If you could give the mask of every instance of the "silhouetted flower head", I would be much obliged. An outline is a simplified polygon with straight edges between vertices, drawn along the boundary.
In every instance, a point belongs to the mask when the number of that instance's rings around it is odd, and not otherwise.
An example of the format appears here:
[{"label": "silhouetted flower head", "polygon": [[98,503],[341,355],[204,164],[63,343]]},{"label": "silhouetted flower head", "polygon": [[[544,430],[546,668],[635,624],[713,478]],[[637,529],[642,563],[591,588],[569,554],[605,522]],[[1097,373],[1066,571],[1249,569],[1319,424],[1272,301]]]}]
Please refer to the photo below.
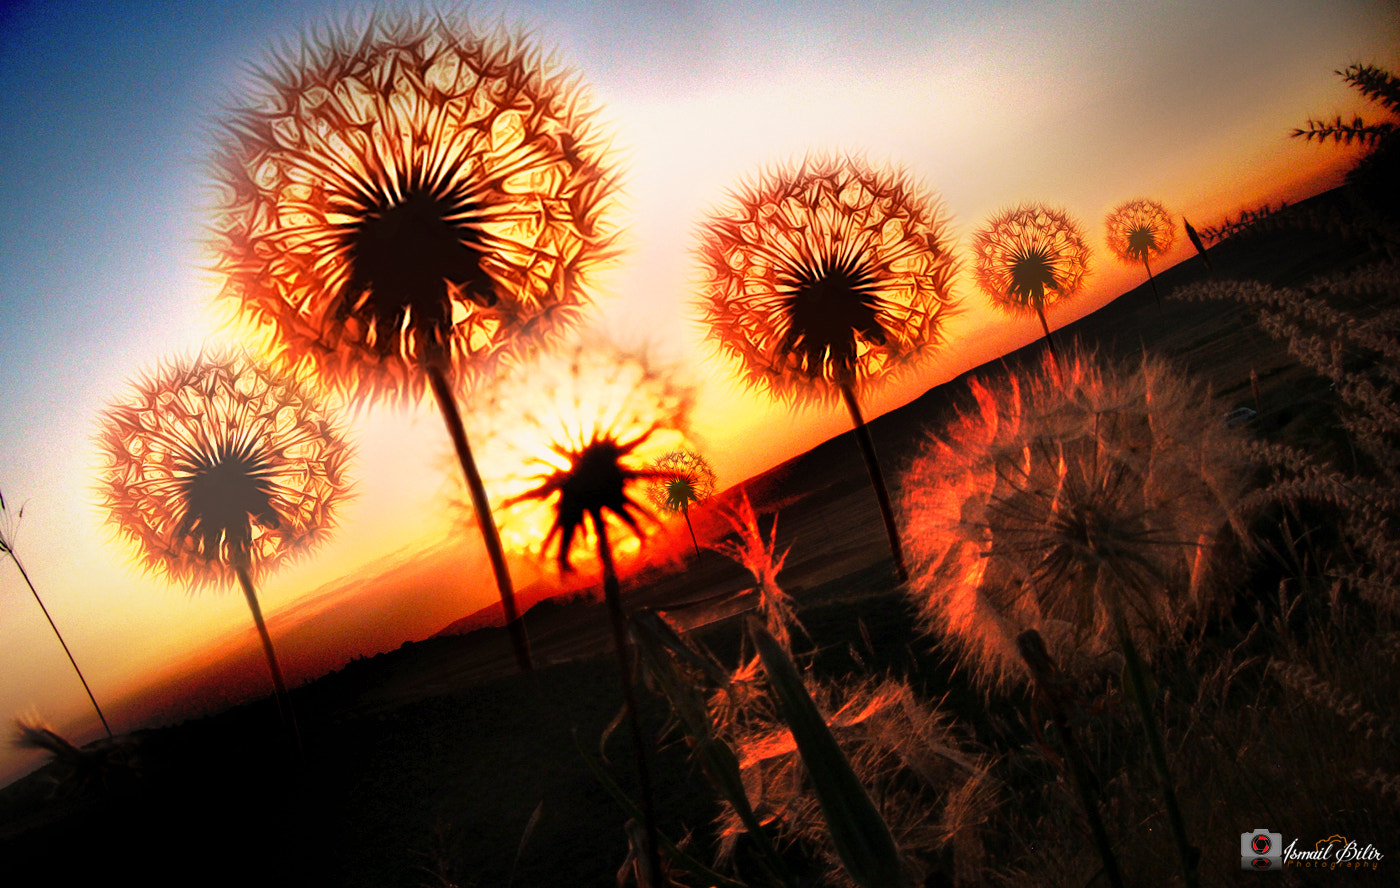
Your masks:
[{"label": "silhouetted flower head", "polygon": [[100,503],[143,567],[174,582],[209,583],[230,579],[241,561],[254,576],[324,540],[350,488],[344,472],[352,452],[341,433],[296,380],[273,372],[240,356],[204,356],[191,360],[172,360],[140,379],[100,417],[99,446],[104,463],[99,480]]},{"label": "silhouetted flower head", "polygon": [[572,329],[585,305],[584,289],[589,275],[611,255],[614,236],[606,220],[615,181],[580,84],[516,34],[478,32],[460,18],[382,17],[305,42],[298,53],[275,58],[261,75],[261,91],[225,123],[215,172],[222,191],[214,243],[225,296],[259,327],[278,356],[347,393],[417,398],[425,393],[423,362],[438,362],[465,383]]},{"label": "silhouetted flower head", "polygon": [[[664,477],[653,465],[666,454],[695,448],[687,433],[693,394],[653,368],[644,357],[593,342],[540,360],[495,388],[494,428],[487,434],[481,462],[493,496],[500,505],[497,516],[503,543],[511,550],[552,554],[561,571],[572,572],[578,560],[594,566],[597,559],[597,522],[606,522],[614,555],[621,561],[638,554],[641,544],[660,524],[642,504],[645,486]],[[615,531],[623,528],[631,532],[625,537]]]},{"label": "silhouetted flower head", "polygon": [[1079,291],[1089,270],[1089,250],[1079,224],[1064,211],[1041,204],[1024,204],[995,213],[973,236],[974,272],[976,283],[989,297],[995,307],[1012,314],[1030,314],[1068,299]]},{"label": "silhouetted flower head", "polygon": [[1107,242],[1111,251],[1122,261],[1135,264],[1161,256],[1169,251],[1175,241],[1175,222],[1162,204],[1148,199],[1137,199],[1123,203],[1106,217]]},{"label": "silhouetted flower head", "polygon": [[1041,375],[1012,376],[1001,384],[971,383],[978,408],[951,424],[940,437],[930,436],[904,479],[903,513],[916,566],[910,588],[928,628],[951,637],[985,683],[1016,683],[1026,678],[1014,641],[1019,632],[1033,628],[1042,634],[1053,658],[1068,669],[1084,667],[1114,646],[1113,611],[1121,607],[1136,644],[1145,655],[1174,639],[1218,600],[1219,546],[1230,537],[1245,540],[1239,507],[1248,473],[1239,443],[1205,392],[1152,358],[1130,373],[1079,356],[1058,370],[1049,362]]},{"label": "silhouetted flower head", "polygon": [[713,495],[715,487],[715,475],[706,459],[695,451],[677,450],[666,454],[653,462],[651,468],[659,474],[647,487],[647,495],[653,506],[662,511],[673,513],[682,513],[692,506],[702,504]]},{"label": "silhouetted flower head", "polygon": [[699,250],[703,273],[700,314],[720,352],[739,361],[743,382],[786,401],[833,400],[847,383],[858,391],[921,356],[940,341],[942,322],[951,314],[954,265],[942,206],[901,171],[875,169],[854,158],[821,158],[766,172],[733,192],[704,225]]}]

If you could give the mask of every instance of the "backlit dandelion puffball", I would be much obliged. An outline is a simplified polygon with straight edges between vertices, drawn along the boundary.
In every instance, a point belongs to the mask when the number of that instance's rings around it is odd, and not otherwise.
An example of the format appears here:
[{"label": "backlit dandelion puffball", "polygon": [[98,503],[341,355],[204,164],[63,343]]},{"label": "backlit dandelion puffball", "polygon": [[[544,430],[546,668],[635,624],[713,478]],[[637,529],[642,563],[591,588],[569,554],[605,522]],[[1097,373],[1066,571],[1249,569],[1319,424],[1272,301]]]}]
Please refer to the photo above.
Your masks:
[{"label": "backlit dandelion puffball", "polygon": [[720,353],[737,361],[743,383],[787,402],[833,401],[847,384],[857,393],[919,358],[940,342],[942,324],[953,308],[952,281],[955,269],[943,206],[902,171],[872,167],[859,159],[826,157],[766,171],[734,191],[703,225],[698,250],[702,274],[698,304],[700,318]]},{"label": "backlit dandelion puffball", "polygon": [[257,94],[225,122],[214,168],[221,191],[213,245],[224,298],[257,327],[273,353],[346,393],[420,398],[427,392],[422,363],[432,361],[463,385],[572,330],[585,307],[590,277],[612,256],[614,233],[607,219],[615,184],[591,107],[576,77],[560,70],[517,34],[479,32],[458,17],[385,16],[358,30],[346,27],[305,41],[299,51],[274,58],[259,75]]},{"label": "backlit dandelion puffball", "polygon": [[994,307],[1011,314],[1034,314],[1070,298],[1080,290],[1089,271],[1089,250],[1079,225],[1066,211],[1040,204],[1024,204],[997,212],[973,235],[974,276],[979,288],[987,294]]},{"label": "backlit dandelion puffball", "polygon": [[142,568],[176,583],[208,584],[231,581],[241,561],[252,578],[322,542],[333,528],[336,514],[350,494],[345,471],[352,449],[328,416],[296,381],[236,355],[170,360],[137,380],[101,417],[97,440],[103,461],[98,488],[101,505]]},{"label": "backlit dandelion puffball", "polygon": [[589,573],[598,568],[596,532],[582,514],[601,504],[615,558],[622,564],[641,554],[642,543],[660,529],[660,519],[644,506],[646,485],[662,476],[653,465],[667,453],[698,449],[689,428],[694,392],[655,367],[642,355],[627,353],[605,343],[587,341],[559,354],[543,356],[495,386],[474,418],[483,428],[482,464],[505,548],[523,554],[550,558]]},{"label": "backlit dandelion puffball", "polygon": [[1038,374],[1013,375],[1000,384],[971,383],[977,407],[927,439],[903,480],[902,511],[914,564],[910,590],[927,628],[952,640],[984,684],[1017,684],[1027,677],[1014,641],[1023,630],[1037,629],[1053,657],[1068,670],[1087,668],[1117,647],[1113,613],[1120,608],[1136,646],[1145,656],[1180,637],[1185,628],[1220,602],[1223,543],[1246,539],[1239,506],[1248,476],[1236,432],[1227,427],[1205,391],[1156,360],[1146,359],[1138,369],[1115,368],[1078,355],[1058,371],[1048,362]]},{"label": "backlit dandelion puffball", "polygon": [[1105,221],[1108,247],[1122,262],[1134,264],[1158,257],[1168,252],[1175,242],[1175,223],[1163,204],[1147,199],[1135,199],[1122,204],[1109,214]]}]

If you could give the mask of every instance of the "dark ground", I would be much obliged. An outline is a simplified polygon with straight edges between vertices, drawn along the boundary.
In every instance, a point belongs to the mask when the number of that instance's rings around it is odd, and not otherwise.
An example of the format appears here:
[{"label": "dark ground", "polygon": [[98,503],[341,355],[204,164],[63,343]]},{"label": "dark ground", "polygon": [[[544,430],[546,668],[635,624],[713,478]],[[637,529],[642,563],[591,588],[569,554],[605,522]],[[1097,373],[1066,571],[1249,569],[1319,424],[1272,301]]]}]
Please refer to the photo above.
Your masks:
[{"label": "dark ground", "polygon": [[[601,733],[620,708],[621,694],[601,605],[577,602],[539,605],[525,616],[539,668],[532,676],[516,676],[503,630],[434,638],[359,661],[292,692],[305,748],[303,765],[279,739],[276,710],[270,698],[215,716],[129,735],[138,770],[115,769],[107,790],[50,799],[52,765],[0,791],[0,885],[134,883],[145,885],[532,886],[610,886],[626,852],[622,813],[585,765],[578,746],[596,756]],[[800,602],[802,618],[821,650],[819,671],[852,669],[852,647],[875,670],[911,675],[929,695],[970,699],[927,639],[917,636],[899,594],[875,501],[853,436],[847,433],[744,484],[760,514],[779,512],[779,547],[793,547],[780,581]],[[1148,348],[1211,380],[1222,411],[1254,404],[1248,377],[1255,370],[1262,393],[1257,428],[1287,434],[1323,421],[1331,410],[1326,383],[1300,368],[1233,303],[1187,304],[1166,299],[1159,311],[1146,284],[1055,335],[1064,344],[1075,336],[1109,356],[1131,359]],[[1219,275],[1291,284],[1362,261],[1364,249],[1310,233],[1250,242],[1227,242],[1210,251]],[[926,427],[936,426],[967,392],[961,377],[870,423],[896,501],[898,479]],[[654,765],[662,830],[676,838],[693,829],[701,846],[715,809],[713,795],[678,746],[662,750]],[[634,581],[628,607],[664,605],[747,589],[749,576],[725,558],[709,551],[682,572]],[[633,787],[628,738],[624,727],[607,744],[612,772],[624,787]],[[1205,276],[1195,257],[1157,275],[1161,293]],[[719,650],[734,649],[737,622],[728,619],[698,632]],[[989,374],[1041,359],[1038,343],[973,372]],[[661,732],[663,703],[647,696],[643,706],[651,735]],[[711,517],[735,498],[731,490],[708,510]]]}]

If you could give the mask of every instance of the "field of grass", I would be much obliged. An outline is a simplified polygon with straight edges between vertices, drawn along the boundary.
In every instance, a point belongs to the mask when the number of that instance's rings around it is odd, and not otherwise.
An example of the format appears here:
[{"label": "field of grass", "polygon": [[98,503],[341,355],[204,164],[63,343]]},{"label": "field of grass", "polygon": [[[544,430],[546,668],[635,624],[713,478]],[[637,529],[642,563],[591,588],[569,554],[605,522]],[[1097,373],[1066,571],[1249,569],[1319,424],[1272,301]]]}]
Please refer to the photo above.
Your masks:
[{"label": "field of grass", "polygon": [[[587,766],[622,701],[602,605],[579,601],[539,605],[525,616],[540,669],[517,676],[503,630],[436,637],[349,666],[292,692],[301,724],[304,758],[283,744],[271,698],[211,717],[123,737],[129,767],[115,767],[85,790],[52,796],[53,764],[0,792],[0,884],[89,883],[399,886],[611,886],[627,853],[626,816]],[[1268,546],[1241,573],[1232,609],[1153,663],[1160,719],[1184,820],[1201,854],[1202,885],[1275,879],[1282,885],[1391,884],[1400,872],[1400,755],[1395,707],[1400,645],[1393,588],[1371,596],[1347,559],[1358,554],[1327,507],[1305,504],[1263,510],[1254,530]],[[938,701],[970,749],[984,756],[997,789],[986,820],[929,858],[927,884],[1108,885],[1061,757],[1061,739],[1023,691],[983,694],[936,639],[920,632],[895,572],[858,449],[848,433],[742,485],[766,529],[776,513],[778,550],[791,549],[780,579],[808,633],[793,642],[797,662],[829,681],[856,674],[905,679],[920,700]],[[1121,361],[1157,354],[1210,383],[1221,415],[1240,406],[1259,410],[1247,427],[1258,438],[1300,449],[1351,474],[1387,471],[1365,463],[1337,422],[1345,412],[1339,393],[1258,328],[1258,308],[1231,301],[1155,301],[1144,285],[1056,335]],[[1084,681],[1076,733],[1098,779],[1103,818],[1128,885],[1180,884],[1177,861],[1139,721],[1117,672]],[[666,700],[642,693],[643,726],[659,740],[652,765],[659,829],[709,864],[722,804],[668,721]],[[1304,230],[1227,241],[1210,251],[1217,278],[1255,278],[1288,288],[1378,261],[1368,245]],[[1376,869],[1239,874],[1236,835],[1258,827],[1298,837],[1300,848],[1338,834],[1383,852]],[[969,406],[967,379],[959,377],[869,424],[894,494],[925,433]],[[623,586],[629,608],[660,607],[747,590],[753,583],[741,567],[711,550],[682,571],[639,575]],[[738,664],[742,623],[730,617],[691,633],[730,668]],[[635,795],[628,733],[616,730],[603,749],[615,780]],[[991,378],[1038,365],[1043,346],[1035,344],[971,374]],[[698,514],[704,536],[716,539],[740,492],[736,487]],[[1207,277],[1194,258],[1156,276],[1163,295]],[[788,843],[783,852],[801,879],[821,872],[812,849]],[[1400,308],[1390,299],[1341,306],[1362,321]],[[737,866],[748,877],[754,866],[742,847]],[[1314,207],[1343,200],[1335,193],[1314,198]]]}]

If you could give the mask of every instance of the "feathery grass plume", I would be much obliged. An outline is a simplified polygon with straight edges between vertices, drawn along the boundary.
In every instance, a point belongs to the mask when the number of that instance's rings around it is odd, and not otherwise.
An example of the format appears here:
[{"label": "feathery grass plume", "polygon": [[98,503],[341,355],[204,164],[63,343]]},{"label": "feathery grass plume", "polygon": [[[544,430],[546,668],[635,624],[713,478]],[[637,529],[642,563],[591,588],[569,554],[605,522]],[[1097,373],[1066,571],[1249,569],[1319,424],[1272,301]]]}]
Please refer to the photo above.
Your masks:
[{"label": "feathery grass plume", "polygon": [[1033,314],[1040,320],[1049,351],[1059,360],[1045,313],[1046,308],[1068,300],[1079,292],[1089,271],[1089,249],[1079,223],[1063,210],[1031,202],[994,213],[973,235],[974,273],[977,284],[998,310],[1013,315]]},{"label": "feathery grass plume", "polygon": [[[1308,118],[1306,128],[1295,128],[1291,135],[1306,141],[1333,142],[1347,146],[1355,142],[1373,148],[1397,131],[1396,123],[1392,121],[1367,123],[1358,115],[1349,123],[1345,123],[1339,114],[1332,123]],[[1379,103],[1392,114],[1400,114],[1400,79],[1377,66],[1353,63],[1345,69],[1334,72],[1366,97]]]},{"label": "feathery grass plume", "polygon": [[[954,885],[976,885],[984,863],[983,834],[997,801],[998,787],[983,756],[968,751],[968,745],[949,717],[933,705],[918,698],[907,684],[891,679],[861,678],[834,682],[805,681],[807,689],[860,782],[891,831],[907,884],[923,884],[947,847],[952,849]],[[831,838],[831,829],[805,769],[791,727],[774,714],[755,709],[732,735],[749,801],[763,823],[774,825],[782,838],[796,842],[823,864],[825,884],[852,885]],[[732,806],[725,804],[717,821],[721,857],[731,856],[744,828]]]},{"label": "feathery grass plume", "polygon": [[1058,373],[1048,359],[1040,374],[1012,375],[1002,383],[972,381],[976,408],[927,441],[906,474],[902,511],[914,548],[916,571],[910,590],[928,628],[952,639],[983,685],[1021,685],[1027,677],[1014,640],[1023,630],[1037,629],[1060,668],[1076,673],[1097,664],[1115,647],[1114,614],[1123,615],[1135,644],[1147,654],[1179,637],[1190,623],[1210,611],[1222,592],[1214,556],[1229,534],[1244,540],[1241,501],[1248,480],[1236,433],[1224,425],[1202,389],[1153,357],[1134,370],[1102,365],[1091,356],[1074,355]]},{"label": "feathery grass plume", "polygon": [[715,475],[707,460],[696,451],[678,450],[665,455],[651,464],[654,470],[665,473],[663,477],[652,482],[647,489],[647,494],[653,506],[662,512],[679,513],[683,515],[687,524],[697,559],[700,552],[688,509],[693,505],[702,505],[713,495],[715,487]]},{"label": "feathery grass plume", "polygon": [[1277,208],[1267,204],[1251,209],[1241,210],[1236,217],[1228,217],[1217,226],[1209,226],[1200,230],[1199,234],[1204,244],[1214,245],[1228,238],[1247,233],[1261,232],[1276,221],[1281,213],[1289,206],[1287,202],[1281,202]]},{"label": "feathery grass plume", "polygon": [[715,545],[715,549],[747,569],[754,578],[759,594],[759,609],[764,619],[765,628],[774,636],[785,651],[791,654],[791,629],[803,630],[796,614],[795,602],[777,583],[777,575],[782,569],[789,550],[776,554],[777,515],[773,518],[766,541],[758,523],[757,518],[746,491],[742,491],[739,501],[728,516],[731,526],[738,535],[738,542],[722,541]]},{"label": "feathery grass plume", "polygon": [[1258,503],[1315,503],[1327,508],[1347,545],[1330,578],[1342,580],[1363,598],[1393,613],[1400,613],[1400,597],[1395,591],[1400,580],[1400,309],[1389,307],[1400,292],[1400,266],[1384,262],[1322,277],[1305,289],[1281,288],[1254,281],[1222,281],[1188,286],[1175,291],[1172,297],[1190,301],[1229,299],[1251,307],[1262,329],[1287,345],[1289,352],[1307,368],[1331,381],[1340,403],[1338,422],[1347,437],[1333,453],[1302,450],[1282,444],[1256,444],[1249,453],[1272,472],[1272,480],[1253,496]]},{"label": "feathery grass plume", "polygon": [[53,794],[60,796],[76,796],[99,787],[108,790],[119,776],[132,774],[136,766],[132,743],[126,739],[118,740],[110,735],[84,748],[77,747],[59,734],[36,713],[16,716],[13,742],[18,748],[48,752],[58,771],[49,777],[53,782]]},{"label": "feathery grass plume", "polygon": [[0,491],[0,555],[8,556],[13,563],[30,590],[74,669],[108,737],[112,737],[113,733],[72,653],[34,585],[14,548],[14,543],[19,522],[22,518],[24,509],[23,504],[12,520],[2,494]]},{"label": "feathery grass plume", "polygon": [[1143,263],[1159,310],[1161,303],[1150,265],[1150,259],[1166,255],[1175,242],[1175,222],[1161,203],[1148,199],[1133,199],[1120,204],[1105,219],[1108,249],[1121,261],[1130,264]]},{"label": "feathery grass plume", "polygon": [[858,403],[859,395],[924,357],[943,340],[943,323],[955,311],[952,283],[956,270],[943,206],[901,170],[878,169],[857,158],[821,156],[766,171],[734,190],[703,224],[698,250],[703,275],[698,303],[701,320],[719,353],[737,362],[744,384],[790,404],[842,400],[850,414],[880,506],[900,580],[907,572],[882,473]]},{"label": "feathery grass plume", "polygon": [[350,494],[346,470],[352,451],[334,418],[319,406],[300,381],[234,353],[172,359],[138,378],[100,417],[97,442],[104,462],[98,485],[101,507],[142,568],[173,583],[207,586],[238,582],[250,608],[272,676],[279,707],[295,734],[295,722],[281,671],[255,592],[257,578],[325,541],[334,527],[336,513]]},{"label": "feathery grass plume", "polygon": [[616,184],[593,108],[578,80],[516,32],[481,32],[460,16],[384,15],[305,38],[297,51],[274,56],[260,74],[260,90],[225,122],[214,172],[222,191],[213,244],[224,300],[257,329],[273,355],[351,398],[423,399],[430,390],[442,413],[469,485],[521,670],[531,668],[528,641],[515,609],[514,590],[456,403],[455,390],[470,388],[540,348],[557,344],[580,320],[590,279],[616,252],[609,216]]},{"label": "feathery grass plume", "polygon": [[[654,372],[644,359],[581,345],[570,355],[521,378],[564,410],[542,415],[555,417],[556,431],[553,441],[530,440],[530,444],[543,444],[532,460],[539,470],[530,481],[532,486],[503,503],[503,513],[518,505],[543,504],[554,514],[542,548],[554,547],[560,572],[573,571],[572,558],[575,542],[593,542],[602,573],[604,595],[611,622],[627,717],[631,728],[647,837],[646,862],[653,874],[662,872],[644,737],[633,690],[633,671],[613,541],[624,527],[641,543],[660,524],[633,495],[635,486],[667,477],[659,470],[649,467],[648,448],[684,446],[692,395]],[[526,416],[537,429],[541,420],[529,412]],[[522,399],[505,397],[502,403],[519,404]]]}]

